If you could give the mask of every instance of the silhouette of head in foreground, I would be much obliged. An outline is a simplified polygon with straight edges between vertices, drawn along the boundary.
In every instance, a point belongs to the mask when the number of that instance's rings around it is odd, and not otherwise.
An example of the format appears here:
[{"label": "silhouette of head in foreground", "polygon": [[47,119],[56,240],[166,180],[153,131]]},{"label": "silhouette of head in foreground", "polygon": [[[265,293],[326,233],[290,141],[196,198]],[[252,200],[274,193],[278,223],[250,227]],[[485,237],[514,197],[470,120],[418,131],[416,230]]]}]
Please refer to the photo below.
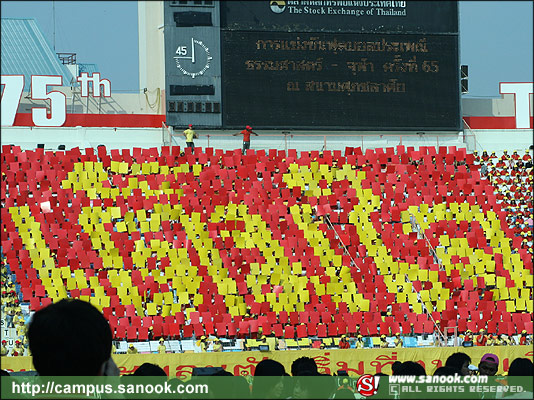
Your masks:
[{"label": "silhouette of head in foreground", "polygon": [[107,371],[110,364],[114,365],[111,359],[112,335],[109,324],[100,311],[89,303],[75,299],[65,299],[48,306],[36,312],[31,319],[28,330],[29,347],[33,358],[33,363],[40,376],[87,376],[110,375]]}]

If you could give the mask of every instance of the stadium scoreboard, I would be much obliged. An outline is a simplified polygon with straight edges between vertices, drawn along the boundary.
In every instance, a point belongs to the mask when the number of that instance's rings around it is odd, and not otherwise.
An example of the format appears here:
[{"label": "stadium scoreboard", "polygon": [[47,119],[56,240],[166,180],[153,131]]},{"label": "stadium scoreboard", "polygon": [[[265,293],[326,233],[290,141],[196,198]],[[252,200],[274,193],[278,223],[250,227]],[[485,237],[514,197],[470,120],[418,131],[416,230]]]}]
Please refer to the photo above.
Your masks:
[{"label": "stadium scoreboard", "polygon": [[457,131],[461,129],[458,12],[457,1],[271,1],[165,1],[166,112],[168,124],[182,126],[188,123],[211,128],[238,129],[249,123],[257,129],[282,129],[380,131]]}]

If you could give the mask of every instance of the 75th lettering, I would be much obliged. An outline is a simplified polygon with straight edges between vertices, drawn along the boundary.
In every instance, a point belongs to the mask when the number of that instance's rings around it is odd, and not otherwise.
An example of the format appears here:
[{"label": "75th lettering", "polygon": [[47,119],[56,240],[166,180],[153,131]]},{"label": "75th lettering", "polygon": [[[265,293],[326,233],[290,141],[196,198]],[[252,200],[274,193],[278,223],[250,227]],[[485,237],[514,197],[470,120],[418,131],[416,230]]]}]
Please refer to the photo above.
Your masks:
[{"label": "75th lettering", "polygon": [[[66,118],[66,95],[60,91],[54,90],[48,91],[48,86],[63,86],[63,76],[54,76],[34,75],[31,77],[30,100],[42,100],[49,101],[49,113],[46,107],[32,107],[32,120],[35,126],[44,127],[58,127],[64,125]],[[2,92],[1,103],[1,126],[13,126],[25,84],[23,75],[1,75]],[[82,97],[88,97],[90,83],[93,89],[92,97],[100,97],[102,88],[104,97],[111,97],[111,82],[107,79],[100,79],[100,73],[95,73],[90,76],[85,72],[76,80],[80,82],[81,94]]]}]

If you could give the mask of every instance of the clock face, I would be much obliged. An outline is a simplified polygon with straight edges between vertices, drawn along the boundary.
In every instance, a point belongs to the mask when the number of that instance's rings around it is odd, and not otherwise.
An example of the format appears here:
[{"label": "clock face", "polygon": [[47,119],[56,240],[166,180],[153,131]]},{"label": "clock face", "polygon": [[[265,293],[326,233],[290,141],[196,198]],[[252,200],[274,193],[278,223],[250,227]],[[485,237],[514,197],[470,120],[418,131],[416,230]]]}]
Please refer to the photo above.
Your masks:
[{"label": "clock face", "polygon": [[211,55],[208,47],[200,40],[192,38],[189,46],[178,46],[176,50],[176,55],[174,58],[178,69],[185,75],[191,76],[193,78],[203,75],[210,66],[211,61],[213,57]]}]

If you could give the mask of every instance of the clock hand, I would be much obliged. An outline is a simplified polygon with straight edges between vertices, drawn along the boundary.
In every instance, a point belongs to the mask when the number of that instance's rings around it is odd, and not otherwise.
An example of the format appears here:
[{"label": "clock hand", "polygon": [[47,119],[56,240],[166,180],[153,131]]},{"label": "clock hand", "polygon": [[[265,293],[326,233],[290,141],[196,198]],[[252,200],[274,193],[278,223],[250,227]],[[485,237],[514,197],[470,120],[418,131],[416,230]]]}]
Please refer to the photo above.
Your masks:
[{"label": "clock hand", "polygon": [[194,65],[195,62],[195,51],[194,42],[194,38],[190,39],[192,40],[192,53],[191,60]]}]

